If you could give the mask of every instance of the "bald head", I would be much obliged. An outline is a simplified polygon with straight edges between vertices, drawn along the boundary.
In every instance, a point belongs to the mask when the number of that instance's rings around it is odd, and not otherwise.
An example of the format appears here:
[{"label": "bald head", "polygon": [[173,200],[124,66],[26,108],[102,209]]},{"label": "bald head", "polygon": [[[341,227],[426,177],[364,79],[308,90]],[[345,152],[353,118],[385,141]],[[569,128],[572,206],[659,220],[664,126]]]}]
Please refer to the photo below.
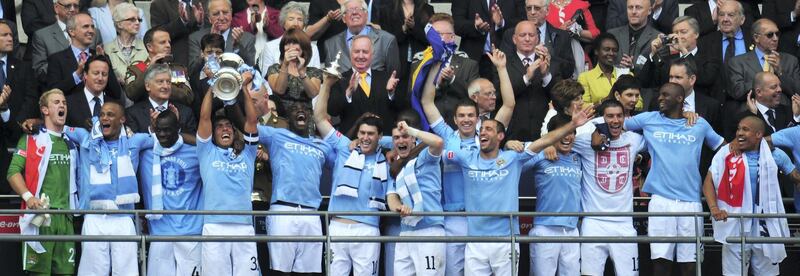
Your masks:
[{"label": "bald head", "polygon": [[512,40],[517,49],[518,52],[525,56],[530,56],[534,51],[536,45],[539,44],[539,36],[538,29],[535,23],[531,21],[524,20],[519,22],[516,26]]}]

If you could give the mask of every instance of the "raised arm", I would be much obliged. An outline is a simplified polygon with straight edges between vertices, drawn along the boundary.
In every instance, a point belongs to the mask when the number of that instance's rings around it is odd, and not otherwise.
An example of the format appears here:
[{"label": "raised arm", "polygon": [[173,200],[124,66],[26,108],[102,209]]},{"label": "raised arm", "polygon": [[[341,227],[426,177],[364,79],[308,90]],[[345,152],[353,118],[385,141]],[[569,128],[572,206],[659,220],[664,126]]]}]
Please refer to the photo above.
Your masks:
[{"label": "raised arm", "polygon": [[419,130],[415,128],[408,126],[405,121],[401,121],[397,123],[397,127],[400,133],[406,133],[413,137],[417,138],[423,143],[429,147],[429,151],[432,155],[437,156],[441,154],[444,144],[443,138],[429,132]]},{"label": "raised arm", "polygon": [[213,100],[212,95],[211,88],[209,88],[206,93],[203,99],[201,106],[199,122],[198,123],[197,136],[203,139],[206,139],[210,137],[212,133],[212,124],[211,120],[212,108],[212,102]]},{"label": "raised arm", "polygon": [[258,118],[258,114],[253,104],[251,97],[249,96],[252,84],[253,75],[249,72],[245,72],[243,75],[244,80],[242,90],[244,102],[245,117],[244,132],[249,133],[257,133]]},{"label": "raised arm", "polygon": [[328,74],[324,74],[323,78],[323,82],[320,88],[319,93],[317,97],[317,103],[314,108],[314,118],[317,129],[322,137],[326,137],[334,128],[328,120],[328,113],[327,108],[328,102],[331,86],[337,82],[337,78]]},{"label": "raised arm", "polygon": [[492,54],[487,54],[493,63],[497,68],[500,86],[500,91],[503,103],[495,116],[495,120],[499,121],[505,125],[508,126],[512,117],[515,105],[515,100],[514,93],[506,67],[506,57],[504,53],[497,49],[493,49]]},{"label": "raised arm", "polygon": [[528,150],[534,152],[538,152],[544,148],[553,144],[574,131],[578,127],[588,122],[592,117],[594,111],[592,106],[587,106],[577,113],[573,114],[570,124],[561,127],[553,131],[548,132],[548,133],[532,143],[528,146]]},{"label": "raised arm", "polygon": [[423,89],[421,100],[421,104],[428,121],[432,123],[438,121],[442,117],[439,111],[434,102],[435,98],[436,89],[433,83],[437,72],[438,72],[441,65],[440,61],[433,64],[433,65],[429,72],[424,84]]}]

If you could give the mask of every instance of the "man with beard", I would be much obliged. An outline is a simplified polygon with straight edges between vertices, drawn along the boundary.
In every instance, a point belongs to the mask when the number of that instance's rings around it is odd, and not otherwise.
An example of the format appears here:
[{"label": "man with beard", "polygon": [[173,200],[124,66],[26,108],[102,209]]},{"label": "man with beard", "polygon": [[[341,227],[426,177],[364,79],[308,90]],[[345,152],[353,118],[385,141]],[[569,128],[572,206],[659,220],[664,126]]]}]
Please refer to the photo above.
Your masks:
[{"label": "man with beard", "polygon": [[726,237],[741,236],[742,230],[745,237],[768,237],[785,238],[791,236],[786,218],[728,218],[728,213],[763,214],[785,214],[778,178],[780,172],[791,176],[796,184],[800,179],[800,175],[785,152],[779,149],[771,149],[764,136],[767,127],[763,119],[752,114],[740,119],[736,133],[736,141],[732,142],[729,147],[723,147],[714,157],[703,187],[705,198],[714,219],[712,223],[715,240],[723,244],[722,251],[722,275],[746,275],[748,269],[742,270],[742,257],[755,275],[780,275],[779,263],[787,256],[784,244],[748,244],[743,248],[738,244],[727,244]]},{"label": "man with beard", "polygon": [[[465,208],[467,212],[517,212],[519,208],[518,196],[520,175],[523,163],[532,158],[542,149],[557,142],[583,124],[591,118],[591,107],[588,107],[574,115],[570,123],[547,134],[534,142],[526,143],[524,153],[500,150],[499,146],[505,137],[505,127],[497,120],[485,120],[481,127],[479,143],[480,150],[467,150],[445,151],[444,158],[461,167],[465,185]],[[511,246],[507,243],[467,243],[465,253],[465,267],[466,275],[510,275],[516,263],[511,261],[512,250],[518,251],[518,245]],[[507,236],[519,233],[518,219],[495,217],[468,217],[468,236]]]},{"label": "man with beard", "polygon": [[[469,100],[464,100],[455,104],[453,120],[457,127],[456,131],[446,123],[434,101],[435,95],[434,78],[441,64],[434,64],[426,80],[421,101],[426,116],[430,124],[432,132],[443,138],[447,150],[478,150],[477,126],[481,120],[478,116],[480,110],[476,102]],[[443,199],[443,211],[460,212],[465,211],[464,200],[464,179],[461,167],[444,158]],[[501,91],[504,101],[494,118],[505,125],[510,121],[515,102],[510,86],[508,74],[505,68],[505,54],[496,49],[491,59],[496,60],[499,75],[501,79]],[[463,275],[465,243],[447,243],[446,274],[451,275]],[[446,216],[444,221],[446,236],[467,236],[467,218],[459,216]],[[484,91],[473,93],[475,99],[481,101],[491,101],[493,106],[495,97],[494,85],[482,78],[475,81],[482,80],[488,82],[489,87]],[[486,97],[485,93],[491,95]]]},{"label": "man with beard", "polygon": [[[143,189],[144,207],[149,210],[198,210],[202,186],[199,169],[196,147],[185,143],[180,133],[181,128],[176,114],[172,111],[160,112],[152,110],[149,115],[157,117],[151,121],[150,129],[157,139],[152,149],[145,150],[141,155],[140,170],[140,178]],[[196,242],[154,242],[149,246],[147,273],[155,275],[198,275],[201,271],[201,243]],[[199,215],[186,215],[182,214],[166,215],[146,214],[151,235],[197,236],[201,234],[203,217]]]},{"label": "man with beard", "polygon": [[[17,145],[17,151],[13,156],[8,171],[7,178],[13,190],[23,198],[22,208],[35,209],[74,209],[76,203],[76,175],[77,149],[75,143],[63,135],[67,110],[66,99],[60,90],[49,90],[42,95],[39,102],[40,110],[44,119],[44,126],[34,134],[22,136]],[[23,270],[33,274],[75,274],[75,241],[57,242],[47,241],[45,242],[23,242]],[[50,214],[49,224],[31,224],[32,219],[43,215],[26,214],[20,218],[20,233],[30,235],[74,235],[72,214]],[[42,206],[45,195],[50,198],[47,206]]]},{"label": "man with beard", "polygon": [[[212,91],[208,89],[202,103],[197,134],[197,153],[200,164],[200,172],[203,180],[202,203],[204,210],[229,210],[252,211],[251,194],[253,187],[254,165],[257,152],[258,138],[258,117],[250,96],[240,97],[244,99],[245,120],[243,130],[243,141],[238,139],[238,135],[230,119],[218,114],[212,122]],[[256,246],[255,242],[236,242],[232,243],[216,242],[207,242],[202,244],[202,262],[205,275],[260,275]],[[234,235],[253,236],[255,232],[252,216],[204,216],[202,235]],[[252,84],[252,74],[246,71],[243,76],[242,94],[249,95]]]},{"label": "man with beard", "polygon": [[[320,179],[326,161],[332,159],[332,147],[325,142],[312,136],[308,127],[310,111],[297,102],[288,107],[289,129],[277,128],[265,125],[258,125],[260,142],[270,154],[269,160],[272,172],[272,194],[270,211],[316,211],[321,204]],[[322,273],[322,243],[284,242],[273,242],[269,244],[271,269],[285,274],[294,273]],[[294,236],[322,236],[321,220],[315,215],[303,216],[299,214],[294,216],[269,216],[267,223],[269,236],[289,235]]]},{"label": "man with beard", "polygon": [[[442,192],[440,158],[444,143],[442,138],[431,133],[419,130],[408,125],[406,121],[399,121],[392,131],[393,150],[389,153],[390,173],[395,180],[394,185],[388,188],[387,200],[390,210],[402,213],[400,236],[445,236],[444,223],[444,218],[440,216],[414,216],[413,213],[422,212],[442,212],[441,190]],[[394,261],[394,275],[445,275],[446,243],[397,243],[395,248]],[[415,145],[418,138],[421,144]]]},{"label": "man with beard", "polygon": [[[139,202],[138,184],[136,173],[138,167],[140,152],[153,146],[153,140],[150,135],[141,133],[130,135],[124,129],[125,118],[124,109],[121,103],[106,100],[102,106],[99,117],[93,117],[91,131],[81,128],[67,127],[65,135],[80,144],[80,172],[79,183],[80,207],[84,210],[134,210],[134,204]],[[112,271],[118,275],[138,275],[137,246],[135,242],[83,242],[81,261],[78,271],[79,275],[107,275]],[[131,216],[122,214],[86,214],[83,220],[82,235],[136,235],[136,230]]]},{"label": "man with beard", "polygon": [[[382,120],[375,117],[366,117],[355,125],[357,132],[357,143],[354,150],[350,148],[351,140],[334,128],[328,120],[328,100],[331,87],[337,82],[336,77],[326,74],[319,92],[316,106],[314,110],[314,117],[317,129],[329,146],[333,148],[336,158],[333,174],[332,193],[328,211],[379,211],[386,210],[385,201],[385,192],[388,185],[393,185],[386,159],[379,146],[379,141],[382,136]],[[329,274],[334,275],[348,275],[352,269],[354,275],[377,275],[379,266],[380,243],[333,243],[330,250],[332,254]],[[329,236],[380,236],[378,216],[337,216],[332,218],[329,227]]]},{"label": "man with beard", "polygon": [[[584,212],[633,212],[633,198],[632,183],[636,164],[637,154],[645,150],[646,146],[643,136],[635,132],[622,130],[626,115],[623,104],[616,100],[612,99],[602,102],[598,109],[602,116],[596,132],[577,135],[573,150],[579,154],[583,173],[581,203]],[[603,275],[606,261],[610,257],[614,263],[616,275],[638,275],[639,267],[638,244],[608,243],[582,243],[580,247],[581,261],[581,273],[585,275]],[[630,237],[637,236],[631,217],[585,217],[582,222],[580,231],[582,236],[613,236]],[[607,141],[607,147],[602,149],[595,146]],[[607,129],[606,134],[601,135],[599,129]]]},{"label": "man with beard", "polygon": [[[672,83],[662,85],[659,91],[659,112],[646,112],[625,120],[624,127],[630,131],[643,131],[652,160],[652,166],[644,185],[644,191],[653,195],[647,207],[649,212],[701,212],[700,197],[701,180],[699,167],[701,151],[703,144],[716,151],[723,143],[724,139],[714,131],[705,119],[699,118],[693,126],[689,127],[683,113],[683,109],[686,93],[680,85]],[[671,275],[673,261],[680,263],[680,270],[683,275],[689,275],[695,272],[697,254],[695,244],[654,243],[650,245],[653,262],[654,275]],[[701,218],[691,217],[648,217],[648,236],[696,236],[702,223]],[[683,160],[675,163],[674,160]]]}]

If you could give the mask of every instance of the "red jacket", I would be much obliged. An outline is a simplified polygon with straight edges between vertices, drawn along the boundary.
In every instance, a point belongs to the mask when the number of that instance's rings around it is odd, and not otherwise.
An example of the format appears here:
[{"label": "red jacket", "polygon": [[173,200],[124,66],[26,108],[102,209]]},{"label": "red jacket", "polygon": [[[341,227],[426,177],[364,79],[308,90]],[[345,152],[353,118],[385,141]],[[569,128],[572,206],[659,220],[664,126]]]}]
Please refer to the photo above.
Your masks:
[{"label": "red jacket", "polygon": [[[268,40],[270,40],[282,36],[284,32],[283,27],[279,23],[279,18],[280,10],[273,8],[269,6],[266,6],[266,10],[267,16],[262,15],[262,20],[267,20],[268,24],[267,30]],[[255,35],[257,30],[253,30],[249,22],[248,13],[249,8],[248,8],[234,14],[232,21],[232,27],[241,27],[245,31],[249,32]]]}]

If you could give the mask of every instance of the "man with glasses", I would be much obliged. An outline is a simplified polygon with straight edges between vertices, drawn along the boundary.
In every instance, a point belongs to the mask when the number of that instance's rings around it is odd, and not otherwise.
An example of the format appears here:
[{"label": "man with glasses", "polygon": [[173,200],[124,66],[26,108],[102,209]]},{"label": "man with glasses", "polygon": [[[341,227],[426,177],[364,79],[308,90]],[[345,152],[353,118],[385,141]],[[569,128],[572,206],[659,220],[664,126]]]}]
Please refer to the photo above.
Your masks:
[{"label": "man with glasses", "polygon": [[[439,75],[438,84],[436,88],[435,104],[447,124],[452,128],[457,128],[453,118],[454,118],[456,106],[459,102],[470,99],[467,93],[467,87],[471,82],[479,77],[478,72],[478,63],[470,58],[462,51],[456,51],[447,63]],[[434,30],[437,31],[445,44],[451,43],[455,43],[454,24],[453,18],[450,14],[442,13],[435,13],[429,20]],[[410,68],[417,68],[422,56],[422,52],[418,52],[415,58],[414,62]]]},{"label": "man with glasses", "polygon": [[54,53],[61,51],[68,47],[70,43],[70,38],[67,32],[66,21],[79,12],[79,0],[53,0],[53,8],[55,12],[56,19],[55,23],[38,30],[33,35],[31,42],[33,67],[37,77],[41,80],[45,79],[47,71],[47,58]]},{"label": "man with glasses", "polygon": [[328,39],[324,42],[326,51],[325,62],[333,62],[336,58],[337,54],[341,53],[338,63],[340,73],[349,70],[352,66],[349,50],[355,37],[361,35],[368,36],[374,45],[372,59],[370,67],[373,70],[384,71],[390,73],[399,69],[399,49],[395,37],[389,33],[372,27],[367,25],[368,19],[368,5],[362,0],[345,0],[341,7],[344,22],[347,27],[345,31]]},{"label": "man with glasses", "polygon": [[200,45],[201,38],[209,33],[213,33],[222,35],[225,41],[225,45],[224,52],[238,54],[247,65],[255,65],[255,37],[250,33],[244,31],[239,27],[231,27],[232,17],[231,0],[212,0],[208,2],[208,11],[207,15],[210,25],[191,34],[189,38],[189,68],[194,68],[195,64],[202,61],[199,57],[201,52]]},{"label": "man with glasses", "polygon": [[[780,81],[780,86],[784,94],[779,94],[781,104],[790,105],[789,98],[800,91],[800,68],[796,57],[788,53],[778,51],[778,44],[780,33],[776,24],[768,19],[761,19],[754,22],[752,28],[753,40],[755,44],[754,51],[730,58],[726,63],[725,68],[727,79],[727,100],[725,104],[725,114],[738,114],[746,110],[747,93],[752,90],[755,76],[759,72],[771,72],[777,76]],[[728,116],[724,123],[727,129],[736,124],[734,116]]]}]

